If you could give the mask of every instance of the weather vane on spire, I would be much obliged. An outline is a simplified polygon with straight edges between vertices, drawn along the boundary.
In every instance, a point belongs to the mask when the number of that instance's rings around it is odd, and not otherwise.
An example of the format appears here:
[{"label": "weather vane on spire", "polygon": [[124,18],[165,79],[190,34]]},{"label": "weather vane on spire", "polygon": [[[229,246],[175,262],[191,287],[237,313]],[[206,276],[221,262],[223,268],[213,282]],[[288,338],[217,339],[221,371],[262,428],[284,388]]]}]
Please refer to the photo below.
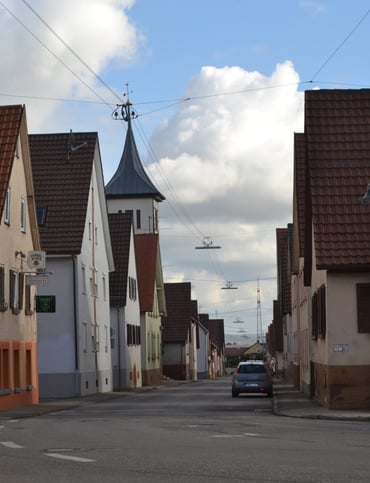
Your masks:
[{"label": "weather vane on spire", "polygon": [[112,114],[112,118],[115,120],[123,120],[127,122],[138,117],[138,115],[135,111],[131,110],[132,103],[130,102],[129,97],[129,84],[127,81],[125,84],[127,92],[122,95],[125,97],[127,97],[127,101],[125,103],[121,104],[117,104],[115,109]]}]

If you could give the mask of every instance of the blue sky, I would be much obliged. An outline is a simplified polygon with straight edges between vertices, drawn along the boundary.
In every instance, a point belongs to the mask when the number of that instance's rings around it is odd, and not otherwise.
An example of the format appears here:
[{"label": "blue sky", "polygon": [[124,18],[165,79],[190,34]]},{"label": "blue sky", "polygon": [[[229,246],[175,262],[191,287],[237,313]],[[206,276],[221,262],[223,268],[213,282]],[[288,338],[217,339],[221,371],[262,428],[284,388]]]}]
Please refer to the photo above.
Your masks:
[{"label": "blue sky", "polygon": [[[202,312],[225,319],[226,332],[238,333],[241,327],[249,334],[256,332],[257,312],[257,285],[261,290],[262,323],[265,329],[272,319],[272,302],[276,295],[276,265],[275,230],[292,222],[293,133],[303,130],[304,90],[318,88],[353,88],[370,87],[370,67],[366,48],[369,43],[370,17],[368,1],[238,0],[61,0],[0,0],[0,29],[6,41],[1,44],[2,72],[0,83],[0,103],[5,104],[26,103],[29,132],[98,131],[105,179],[109,181],[119,163],[125,136],[125,125],[110,118],[112,111],[129,84],[130,98],[139,116],[134,123],[134,132],[143,162],[149,174],[167,199],[161,206],[161,248],[166,282],[190,280]],[[217,244],[223,246],[221,250],[194,250],[208,236]],[[227,281],[231,281],[237,290],[221,290]],[[244,324],[233,324],[239,318]]]}]

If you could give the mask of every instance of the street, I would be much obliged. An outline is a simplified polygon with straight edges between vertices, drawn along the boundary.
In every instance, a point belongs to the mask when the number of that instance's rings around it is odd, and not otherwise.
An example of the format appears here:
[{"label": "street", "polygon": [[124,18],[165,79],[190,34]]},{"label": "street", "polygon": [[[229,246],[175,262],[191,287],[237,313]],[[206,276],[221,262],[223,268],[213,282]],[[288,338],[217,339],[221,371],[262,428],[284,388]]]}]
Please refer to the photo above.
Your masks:
[{"label": "street", "polygon": [[139,392],[37,417],[14,420],[0,419],[0,480],[5,483],[77,483],[162,482],[180,483],[263,482],[332,483],[368,482],[370,477],[370,422],[361,422],[309,420],[275,416],[272,411],[272,401],[262,396],[245,396],[231,398],[231,377],[214,380],[176,383],[155,390]]}]

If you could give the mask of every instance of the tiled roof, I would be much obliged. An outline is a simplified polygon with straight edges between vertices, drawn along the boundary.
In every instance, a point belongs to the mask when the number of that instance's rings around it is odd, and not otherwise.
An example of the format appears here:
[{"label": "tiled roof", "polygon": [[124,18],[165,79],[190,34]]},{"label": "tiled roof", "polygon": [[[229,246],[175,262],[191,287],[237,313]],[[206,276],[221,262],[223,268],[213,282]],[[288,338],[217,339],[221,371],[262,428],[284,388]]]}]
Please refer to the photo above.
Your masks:
[{"label": "tiled roof", "polygon": [[142,312],[149,312],[153,311],[153,306],[155,294],[156,271],[158,251],[158,242],[159,244],[158,234],[143,234],[139,235],[135,235],[135,248],[137,272],[139,290],[140,308]]},{"label": "tiled roof", "polygon": [[129,120],[125,143],[123,153],[118,167],[115,173],[105,188],[107,198],[140,197],[150,197],[162,202],[165,198],[154,185],[146,173],[141,162],[136,145],[131,126],[131,120]]},{"label": "tiled roof", "polygon": [[[70,133],[59,133],[57,134],[37,134],[29,135],[29,139],[36,203],[36,209],[45,208],[46,217],[44,226],[39,225],[39,230],[42,250],[44,250],[49,254],[79,254],[81,251],[83,235],[86,221],[87,210],[95,151],[98,143],[97,133],[74,133],[74,145],[70,144],[72,138]],[[88,144],[72,152],[72,149],[84,144]]]},{"label": "tiled roof", "polygon": [[209,331],[210,341],[214,345],[221,351],[225,344],[224,331],[224,319],[210,319],[208,314],[199,314],[199,318],[201,322]]},{"label": "tiled roof", "polygon": [[188,340],[190,336],[189,330],[190,328],[192,312],[191,299],[191,285],[188,281],[181,283],[164,283],[166,301],[167,315],[162,318],[163,332],[163,342],[184,342]]},{"label": "tiled roof", "polygon": [[[317,269],[346,270],[370,270],[370,206],[361,204],[361,197],[366,191],[370,178],[370,89],[359,90],[323,90],[305,91],[305,129],[308,173],[309,177],[315,247]],[[311,220],[306,220],[306,227],[308,236],[311,229]]]},{"label": "tiled roof", "polygon": [[278,298],[282,315],[291,313],[291,280],[289,267],[288,250],[288,228],[278,228],[276,231],[277,257],[277,268]]},{"label": "tiled roof", "polygon": [[16,144],[20,129],[22,116],[24,109],[22,105],[16,105],[12,106],[0,106],[0,224],[3,212],[7,189],[8,187],[16,148]]},{"label": "tiled roof", "polygon": [[303,257],[304,253],[304,247],[305,209],[306,180],[305,173],[305,135],[302,133],[294,133],[294,192],[296,204],[296,216],[293,223],[297,224],[298,234],[298,256]]},{"label": "tiled roof", "polygon": [[109,213],[108,216],[111,241],[114,261],[115,271],[110,273],[109,277],[110,289],[110,302],[112,306],[126,306],[128,275],[128,271],[130,251],[130,246],[132,219],[131,213]]}]

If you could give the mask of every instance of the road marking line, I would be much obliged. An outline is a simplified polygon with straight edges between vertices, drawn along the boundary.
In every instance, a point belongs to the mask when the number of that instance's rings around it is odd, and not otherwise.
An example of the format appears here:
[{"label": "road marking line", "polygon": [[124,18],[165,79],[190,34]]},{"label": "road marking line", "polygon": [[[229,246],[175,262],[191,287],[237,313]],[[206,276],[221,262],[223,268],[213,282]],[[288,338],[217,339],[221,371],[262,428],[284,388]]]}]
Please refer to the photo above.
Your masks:
[{"label": "road marking line", "polygon": [[61,459],[69,460],[79,462],[93,462],[96,460],[84,458],[62,454],[54,453],[45,453],[46,456],[48,456]]},{"label": "road marking line", "polygon": [[14,449],[23,448],[23,446],[22,446],[10,441],[5,441],[7,442],[0,442],[0,444],[6,447],[8,447]]},{"label": "road marking line", "polygon": [[1,425],[0,428],[1,429],[5,428],[5,426]]},{"label": "road marking line", "polygon": [[247,436],[252,437],[256,437],[260,436],[260,434],[252,433],[245,433],[241,434],[222,434],[210,435],[210,437],[217,438],[241,438]]}]

